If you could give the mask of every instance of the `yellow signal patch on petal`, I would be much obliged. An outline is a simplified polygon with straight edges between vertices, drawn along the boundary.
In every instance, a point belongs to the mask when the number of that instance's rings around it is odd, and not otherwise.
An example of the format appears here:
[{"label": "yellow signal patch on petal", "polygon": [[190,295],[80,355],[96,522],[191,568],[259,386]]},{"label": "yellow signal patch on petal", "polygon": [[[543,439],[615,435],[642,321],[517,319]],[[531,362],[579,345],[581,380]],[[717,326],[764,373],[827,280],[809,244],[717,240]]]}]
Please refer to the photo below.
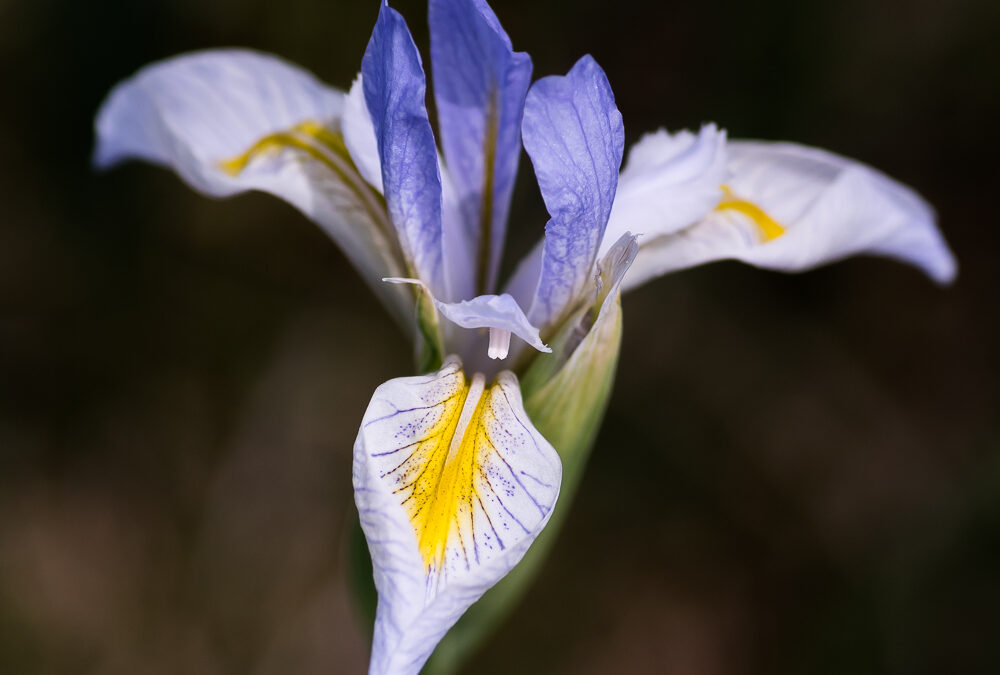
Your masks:
[{"label": "yellow signal patch on petal", "polygon": [[510,546],[531,539],[546,519],[558,494],[560,470],[558,455],[531,425],[522,408],[516,377],[505,371],[489,386],[480,373],[468,380],[456,360],[449,361],[433,379],[405,378],[394,382],[414,382],[407,394],[415,395],[419,405],[383,400],[391,412],[366,422],[361,433],[378,438],[380,447],[372,447],[369,456],[373,472],[407,515],[427,575],[437,574],[452,575],[501,557]]},{"label": "yellow signal patch on petal", "polygon": [[[493,527],[485,501],[495,501],[498,496],[488,474],[493,454],[498,452],[491,436],[498,420],[493,409],[495,397],[504,395],[497,383],[486,389],[483,376],[477,373],[470,382],[462,382],[460,389],[439,404],[440,418],[407,449],[410,454],[382,476],[397,485],[393,492],[398,495],[410,518],[427,570],[442,569],[449,544],[466,559],[477,554],[476,512],[483,514],[486,525]],[[488,532],[498,546],[503,546],[503,537],[496,531]]]},{"label": "yellow signal patch on petal", "polygon": [[443,403],[441,422],[431,428],[429,438],[419,441],[405,461],[388,473],[400,484],[394,492],[400,496],[412,522],[420,550],[428,570],[442,567],[450,536],[466,555],[460,518],[473,511],[473,500],[481,501],[479,480],[480,465],[476,430],[480,427],[484,404],[490,394],[484,396],[483,377],[476,374],[471,384],[464,384],[461,393]]},{"label": "yellow signal patch on petal", "polygon": [[716,207],[717,211],[733,210],[750,218],[760,231],[764,242],[774,240],[785,233],[785,228],[776,221],[766,212],[762,208],[750,201],[737,198],[728,186],[720,186],[724,193],[724,197]]},{"label": "yellow signal patch on petal", "polygon": [[448,356],[440,370],[424,376],[391,379],[377,388],[364,416],[354,448],[353,479],[356,505],[371,556],[378,601],[372,652],[372,673],[416,672],[443,635],[478,598],[517,565],[548,522],[559,495],[563,469],[557,452],[535,427],[525,411],[518,381],[513,373],[503,370],[491,384],[480,374],[467,379],[459,359]]},{"label": "yellow signal patch on petal", "polygon": [[241,154],[219,162],[220,168],[230,175],[239,175],[253,159],[259,156],[277,152],[287,148],[294,148],[302,151],[325,165],[344,179],[351,160],[342,136],[329,130],[319,123],[311,120],[306,120],[287,130],[271,134],[262,138]]},{"label": "yellow signal patch on petal", "polygon": [[288,129],[264,136],[239,155],[217,162],[217,167],[230,176],[237,177],[258,159],[275,156],[286,150],[292,150],[330,171],[338,181],[349,189],[367,216],[379,231],[379,240],[399,261],[403,260],[394,229],[388,219],[383,196],[365,182],[352,158],[341,133],[313,120],[305,120]]}]

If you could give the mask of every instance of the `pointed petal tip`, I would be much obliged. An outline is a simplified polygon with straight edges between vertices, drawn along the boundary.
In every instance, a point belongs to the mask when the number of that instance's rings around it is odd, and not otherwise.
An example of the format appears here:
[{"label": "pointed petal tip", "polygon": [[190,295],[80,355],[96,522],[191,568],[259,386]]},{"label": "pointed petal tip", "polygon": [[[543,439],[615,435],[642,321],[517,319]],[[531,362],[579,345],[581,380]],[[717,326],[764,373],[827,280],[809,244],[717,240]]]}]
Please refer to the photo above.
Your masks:
[{"label": "pointed petal tip", "polygon": [[949,248],[942,242],[942,250],[932,259],[927,261],[921,265],[922,269],[935,284],[943,288],[948,287],[955,283],[959,270],[959,266],[956,258]]},{"label": "pointed petal tip", "polygon": [[517,379],[510,371],[500,372],[494,384],[486,386],[482,376],[467,379],[450,357],[441,370],[426,376],[393,379],[377,388],[363,419],[354,451],[355,498],[372,558],[375,582],[379,595],[370,673],[417,673],[445,633],[475,600],[507,574],[520,560],[546,524],[558,498],[562,471],[559,456],[526,416]]},{"label": "pointed petal tip", "polygon": [[939,271],[933,278],[937,284],[943,287],[948,287],[955,283],[958,277],[959,267],[956,260],[952,259],[950,266]]},{"label": "pointed petal tip", "polygon": [[110,170],[116,163],[112,153],[107,148],[107,147],[98,140],[91,153],[89,161],[92,170],[100,172],[104,172]]}]

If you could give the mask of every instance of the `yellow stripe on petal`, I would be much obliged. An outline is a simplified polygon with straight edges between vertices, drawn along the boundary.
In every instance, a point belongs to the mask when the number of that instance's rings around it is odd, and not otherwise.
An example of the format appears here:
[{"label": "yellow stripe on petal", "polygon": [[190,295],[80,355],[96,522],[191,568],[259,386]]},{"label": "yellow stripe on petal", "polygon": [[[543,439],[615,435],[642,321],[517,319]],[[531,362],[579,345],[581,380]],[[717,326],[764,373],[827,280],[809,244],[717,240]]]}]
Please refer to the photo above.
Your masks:
[{"label": "yellow stripe on petal", "polygon": [[[418,545],[427,568],[438,567],[442,565],[449,537],[458,513],[460,503],[467,501],[471,489],[474,453],[463,439],[470,418],[477,414],[483,388],[482,381],[474,382],[475,388],[463,383],[460,393],[443,402],[441,420],[431,428],[428,438],[419,441],[405,462],[388,474],[399,486],[393,492],[402,497],[401,503],[406,509],[418,540]],[[471,390],[478,390],[471,396]]]},{"label": "yellow stripe on petal", "polygon": [[318,122],[307,120],[287,130],[268,135],[260,139],[244,152],[234,157],[219,162],[219,168],[233,176],[237,176],[257,157],[269,155],[290,148],[302,151],[326,166],[340,177],[346,179],[348,173],[357,173],[341,135],[331,131]]},{"label": "yellow stripe on petal", "polygon": [[728,186],[720,186],[724,193],[724,197],[716,207],[717,212],[729,210],[738,212],[750,218],[760,231],[764,242],[774,240],[785,233],[785,228],[776,221],[759,206],[750,201],[737,198]]},{"label": "yellow stripe on petal", "polygon": [[379,478],[404,510],[409,521],[427,574],[448,569],[472,569],[530,534],[547,516],[558,490],[558,457],[531,426],[522,410],[516,378],[507,371],[489,386],[481,373],[468,379],[452,360],[436,378],[419,385],[420,400],[428,403],[417,406],[392,402],[394,413],[378,418],[364,433],[384,439],[370,454]]},{"label": "yellow stripe on petal", "polygon": [[240,176],[256,159],[276,155],[285,150],[295,150],[328,169],[345,185],[352,191],[368,216],[378,227],[387,244],[393,249],[393,254],[401,257],[402,253],[398,249],[395,232],[388,220],[383,197],[364,181],[352,159],[340,132],[336,132],[313,120],[306,120],[285,131],[277,132],[263,137],[241,154],[218,162],[219,168],[232,177]]},{"label": "yellow stripe on petal", "polygon": [[294,159],[310,161],[332,173],[337,182],[347,188],[357,200],[357,204],[375,227],[378,234],[376,238],[379,247],[385,249],[404,271],[411,275],[412,271],[403,254],[395,229],[389,219],[383,196],[363,179],[347,148],[342,134],[314,120],[305,120],[286,130],[267,135],[238,155],[217,162],[217,167],[233,178],[238,177],[259,159],[278,156],[286,150],[299,154]]},{"label": "yellow stripe on petal", "polygon": [[475,554],[476,534],[475,512],[482,510],[486,515],[484,496],[488,499],[495,493],[485,470],[496,447],[490,432],[496,420],[492,410],[492,400],[500,392],[497,384],[485,389],[483,376],[477,373],[470,383],[463,383],[462,390],[442,402],[440,420],[430,428],[426,437],[419,440],[406,460],[386,474],[399,486],[395,489],[409,515],[427,571],[443,568],[447,549],[451,545],[466,559]]},{"label": "yellow stripe on petal", "polygon": [[558,454],[525,414],[517,377],[505,370],[489,383],[480,373],[467,378],[457,357],[448,357],[439,371],[427,375],[389,380],[377,388],[365,414],[354,449],[353,483],[360,521],[367,540],[379,597],[373,641],[373,673],[416,673],[444,632],[483,594],[518,563],[548,521],[559,494],[562,472]]}]

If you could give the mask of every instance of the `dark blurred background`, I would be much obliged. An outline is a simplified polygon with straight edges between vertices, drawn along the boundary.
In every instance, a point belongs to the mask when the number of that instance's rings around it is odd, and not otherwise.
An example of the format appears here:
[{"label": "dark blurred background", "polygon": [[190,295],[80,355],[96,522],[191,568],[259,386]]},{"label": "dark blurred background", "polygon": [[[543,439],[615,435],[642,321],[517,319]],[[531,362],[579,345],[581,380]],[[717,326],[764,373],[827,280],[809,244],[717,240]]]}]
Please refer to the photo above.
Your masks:
[{"label": "dark blurred background", "polygon": [[[795,277],[724,262],[661,279],[626,297],[623,359],[603,431],[557,549],[526,602],[467,670],[482,673],[1000,673],[1000,444],[997,285],[997,122],[1000,117],[1000,4],[992,0],[880,0],[721,2],[495,0],[494,7],[518,48],[533,54],[537,76],[564,71],[588,50],[608,71],[631,143],[644,131],[717,121],[735,137],[791,139],[859,158],[914,186],[934,204],[961,265],[957,283],[943,290],[897,262],[862,257]],[[411,370],[409,347],[334,245],[290,206],[261,194],[220,202],[201,198],[164,170],[136,164],[97,176],[89,168],[92,116],[109,87],[148,62],[193,49],[241,44],[283,55],[338,87],[351,84],[378,8],[375,0],[0,1],[0,672],[113,674],[352,673],[367,667],[367,643],[347,586],[344,539],[355,517],[349,476],[351,445],[373,388]],[[539,235],[546,217],[525,162],[513,209],[511,252],[523,252]],[[425,52],[425,4],[398,0]]]}]

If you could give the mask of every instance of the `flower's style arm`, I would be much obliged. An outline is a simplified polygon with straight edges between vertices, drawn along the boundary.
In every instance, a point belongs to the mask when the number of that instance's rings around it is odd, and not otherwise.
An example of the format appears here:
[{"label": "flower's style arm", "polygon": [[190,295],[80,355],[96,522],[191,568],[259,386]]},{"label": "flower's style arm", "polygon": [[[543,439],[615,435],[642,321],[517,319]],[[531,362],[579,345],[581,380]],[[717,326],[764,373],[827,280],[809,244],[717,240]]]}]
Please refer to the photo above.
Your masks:
[{"label": "flower's style arm", "polygon": [[429,5],[431,55],[441,142],[461,215],[463,254],[475,269],[469,285],[458,297],[462,299],[490,292],[495,288],[504,241],[511,197],[521,149],[521,125],[525,96],[531,79],[532,65],[527,53],[513,51],[511,42],[490,7],[482,0],[430,0]]},{"label": "flower's style arm", "polygon": [[379,281],[382,277],[409,274],[381,193],[364,179],[344,141],[343,128],[358,125],[342,91],[325,86],[305,71],[278,58],[247,50],[213,50],[180,56],[148,66],[115,87],[101,107],[96,119],[94,164],[102,169],[135,157],[174,169],[193,189],[218,198],[249,190],[260,190],[282,197],[322,227],[337,243],[405,329],[412,332],[413,293],[404,288],[387,286]]},{"label": "flower's style arm", "polygon": [[[623,288],[628,290],[660,275],[704,263],[729,258],[766,268],[792,272],[802,271],[858,253],[888,256],[916,265],[941,284],[953,280],[957,263],[936,226],[934,210],[911,189],[867,165],[818,149],[787,143],[726,141],[713,127],[707,127],[696,137],[684,131],[673,136],[662,131],[646,136],[631,149],[623,174],[608,234],[614,231],[618,214],[633,213],[631,220],[645,225],[632,230],[642,235],[639,254]],[[651,203],[645,211],[639,195],[651,189],[674,193],[681,186],[708,196],[714,187],[717,197],[703,200],[702,213],[692,219],[686,211],[684,219],[666,218]],[[716,164],[700,158],[723,156],[726,171],[721,183]],[[633,227],[622,222],[617,227]]]}]

